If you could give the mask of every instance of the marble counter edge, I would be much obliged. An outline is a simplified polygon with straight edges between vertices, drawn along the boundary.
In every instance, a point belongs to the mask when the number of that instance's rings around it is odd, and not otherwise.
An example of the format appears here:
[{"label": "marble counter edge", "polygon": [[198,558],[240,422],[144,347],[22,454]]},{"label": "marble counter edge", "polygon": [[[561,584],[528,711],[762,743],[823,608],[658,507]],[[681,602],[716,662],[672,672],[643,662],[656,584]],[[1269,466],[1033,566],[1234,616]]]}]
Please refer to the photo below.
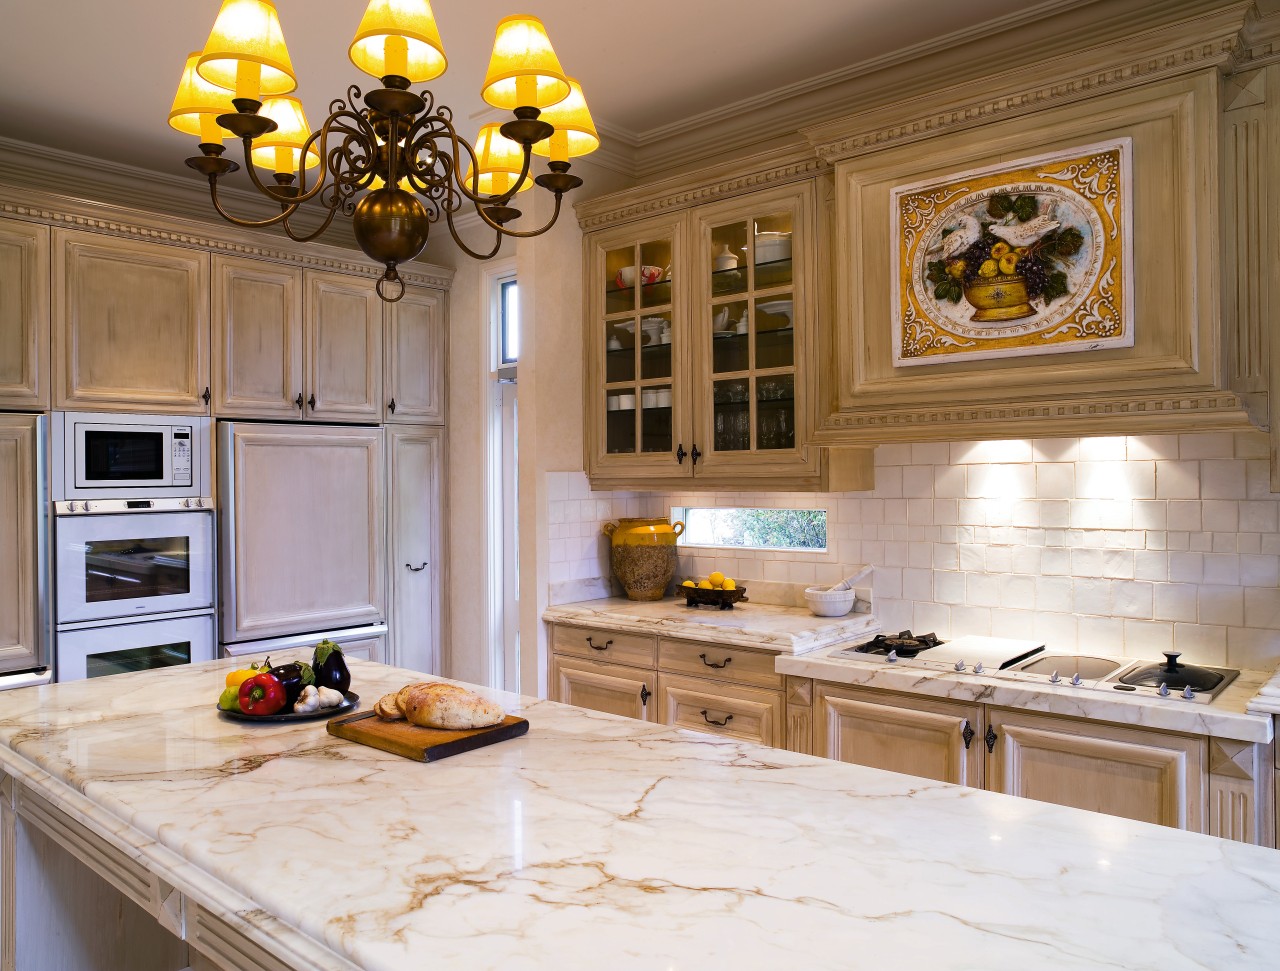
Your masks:
[{"label": "marble counter edge", "polygon": [[1280,669],[1277,670],[1248,704],[1248,712],[1266,715],[1280,715]]},{"label": "marble counter edge", "polygon": [[[575,626],[595,626],[628,633],[673,637],[681,640],[771,651],[781,655],[800,655],[877,633],[881,627],[872,614],[857,614],[828,619],[812,616],[813,626],[793,632],[754,631],[740,626],[719,625],[706,619],[695,623],[677,618],[652,618],[629,616],[612,601],[606,601],[610,606],[590,606],[594,601],[549,607],[542,613],[542,620],[547,623]],[[798,611],[795,618],[804,618]]]},{"label": "marble counter edge", "polygon": [[853,660],[834,661],[825,656],[779,657],[774,666],[779,674],[950,700],[1018,708],[1026,711],[1092,719],[1128,726],[1152,728],[1264,744],[1275,737],[1271,719],[1260,714],[1217,709],[1207,705],[1175,707],[1141,698],[1113,698],[1099,694],[1096,689],[1063,687],[1048,691],[1036,684],[944,671],[933,671],[916,668],[892,668],[882,663],[863,663]]}]

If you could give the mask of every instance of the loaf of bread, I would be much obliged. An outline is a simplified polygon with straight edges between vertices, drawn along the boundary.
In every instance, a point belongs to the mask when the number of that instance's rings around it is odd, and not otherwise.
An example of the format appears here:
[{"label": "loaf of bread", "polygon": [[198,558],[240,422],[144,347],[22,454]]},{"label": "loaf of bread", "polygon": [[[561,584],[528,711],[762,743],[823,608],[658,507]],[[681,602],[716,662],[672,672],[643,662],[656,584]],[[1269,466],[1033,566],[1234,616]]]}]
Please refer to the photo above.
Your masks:
[{"label": "loaf of bread", "polygon": [[383,720],[392,721],[402,718],[417,726],[441,729],[460,730],[490,727],[501,723],[505,716],[505,711],[495,703],[459,686],[436,682],[421,682],[406,686],[394,695],[386,695],[374,705],[375,714]]}]

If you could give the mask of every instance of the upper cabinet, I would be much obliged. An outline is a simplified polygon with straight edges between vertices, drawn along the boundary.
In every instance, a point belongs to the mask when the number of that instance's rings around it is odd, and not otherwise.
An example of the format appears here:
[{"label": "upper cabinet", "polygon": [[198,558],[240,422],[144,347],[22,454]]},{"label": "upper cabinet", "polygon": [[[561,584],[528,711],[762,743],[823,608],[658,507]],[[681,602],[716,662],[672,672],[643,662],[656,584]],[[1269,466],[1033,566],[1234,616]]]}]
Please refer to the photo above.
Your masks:
[{"label": "upper cabinet", "polygon": [[70,230],[53,231],[53,308],[54,406],[61,409],[130,411],[190,414],[208,413],[209,393],[209,254],[192,249]]},{"label": "upper cabinet", "polygon": [[384,347],[384,421],[426,424],[444,423],[447,296],[440,291],[410,287],[400,301],[387,305]]},{"label": "upper cabinet", "polygon": [[382,371],[383,303],[376,293],[373,279],[318,272],[306,272],[304,371],[308,390],[306,401],[308,416],[319,420],[377,423],[382,415]]},{"label": "upper cabinet", "polygon": [[680,213],[633,222],[587,234],[584,245],[587,286],[585,440],[587,470],[595,486],[742,487],[745,481],[772,488],[870,488],[868,453],[858,453],[859,462],[841,464],[837,483],[824,450],[807,446],[805,437],[814,413],[809,395],[817,366],[813,334],[817,296],[815,191],[811,182],[800,182],[743,195]]},{"label": "upper cabinet", "polygon": [[46,226],[6,219],[0,221],[0,408],[39,411],[49,408],[49,230]]},{"label": "upper cabinet", "polygon": [[288,420],[302,417],[305,400],[303,385],[303,270],[244,258],[218,256],[213,259],[213,412],[220,417],[261,418]]}]

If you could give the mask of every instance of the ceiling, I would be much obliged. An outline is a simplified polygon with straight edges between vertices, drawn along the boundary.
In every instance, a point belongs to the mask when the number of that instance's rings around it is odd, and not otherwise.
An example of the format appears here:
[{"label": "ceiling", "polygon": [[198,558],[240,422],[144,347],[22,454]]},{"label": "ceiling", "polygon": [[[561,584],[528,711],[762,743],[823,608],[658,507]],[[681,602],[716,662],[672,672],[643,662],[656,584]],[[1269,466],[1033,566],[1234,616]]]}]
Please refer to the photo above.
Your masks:
[{"label": "ceiling", "polygon": [[[1026,0],[759,0],[649,0],[644,4],[574,0],[538,0],[516,7],[490,0],[435,0],[434,7],[451,68],[432,85],[439,103],[451,105],[461,134],[470,139],[483,120],[496,116],[478,97],[496,22],[504,15],[529,9],[543,19],[566,71],[581,81],[601,132],[620,146],[642,144],[675,123],[1025,8]],[[0,66],[0,131],[7,137],[144,168],[197,178],[181,161],[194,153],[194,140],[168,129],[165,119],[186,54],[203,45],[220,0],[118,0],[88,3],[83,0],[41,0],[5,6],[0,21],[5,41]],[[331,100],[345,95],[347,85],[372,82],[349,63],[345,53],[366,0],[276,0],[311,124],[321,121]]]}]

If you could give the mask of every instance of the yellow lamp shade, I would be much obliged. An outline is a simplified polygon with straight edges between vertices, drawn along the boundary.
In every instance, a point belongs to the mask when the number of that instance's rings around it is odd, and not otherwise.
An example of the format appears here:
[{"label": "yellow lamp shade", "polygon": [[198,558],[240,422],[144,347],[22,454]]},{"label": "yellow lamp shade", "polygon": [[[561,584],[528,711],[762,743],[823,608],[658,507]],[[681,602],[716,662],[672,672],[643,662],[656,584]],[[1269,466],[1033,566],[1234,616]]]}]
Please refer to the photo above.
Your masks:
[{"label": "yellow lamp shade", "polygon": [[350,61],[360,70],[377,78],[393,75],[406,76],[413,84],[429,81],[446,73],[447,60],[429,0],[370,0],[349,50]]},{"label": "yellow lamp shade", "polygon": [[206,81],[236,91],[236,97],[260,100],[266,97],[288,93],[298,86],[274,3],[270,0],[224,0],[197,65],[197,71]]},{"label": "yellow lamp shade", "polygon": [[537,155],[550,158],[554,161],[566,161],[570,158],[587,155],[599,147],[600,141],[579,83],[570,77],[571,93],[564,100],[542,112],[539,119],[555,126],[555,132],[551,137],[533,145],[532,150]]},{"label": "yellow lamp shade", "polygon": [[[386,183],[384,179],[379,175],[375,175],[368,188],[370,192],[385,187]],[[407,176],[398,179],[397,187],[405,191],[413,192],[413,188]]]},{"label": "yellow lamp shade", "polygon": [[491,58],[482,90],[482,97],[489,105],[509,110],[523,105],[541,109],[557,104],[570,94],[570,86],[542,24],[537,18],[529,15],[515,15],[503,19],[498,24]]},{"label": "yellow lamp shade", "polygon": [[196,51],[188,55],[181,79],[168,118],[169,125],[179,132],[200,137],[202,143],[221,144],[224,133],[216,121],[217,115],[235,112],[231,102],[233,92],[209,83],[199,76],[196,70],[196,64],[202,52]]},{"label": "yellow lamp shade", "polygon": [[[273,169],[279,173],[285,174],[298,171],[303,146],[311,134],[301,102],[297,97],[286,95],[266,99],[258,115],[269,117],[277,123],[277,129],[254,140],[251,159],[255,165]],[[307,154],[306,168],[313,168],[321,163],[317,146],[313,144]]]},{"label": "yellow lamp shade", "polygon": [[[478,190],[472,183],[473,172],[469,170],[463,181],[467,189],[490,195],[506,194],[515,183],[523,168],[523,150],[520,144],[501,135],[499,123],[491,123],[482,127],[476,139],[475,148],[479,171]],[[528,174],[516,191],[525,191],[533,186],[532,178]]]}]

